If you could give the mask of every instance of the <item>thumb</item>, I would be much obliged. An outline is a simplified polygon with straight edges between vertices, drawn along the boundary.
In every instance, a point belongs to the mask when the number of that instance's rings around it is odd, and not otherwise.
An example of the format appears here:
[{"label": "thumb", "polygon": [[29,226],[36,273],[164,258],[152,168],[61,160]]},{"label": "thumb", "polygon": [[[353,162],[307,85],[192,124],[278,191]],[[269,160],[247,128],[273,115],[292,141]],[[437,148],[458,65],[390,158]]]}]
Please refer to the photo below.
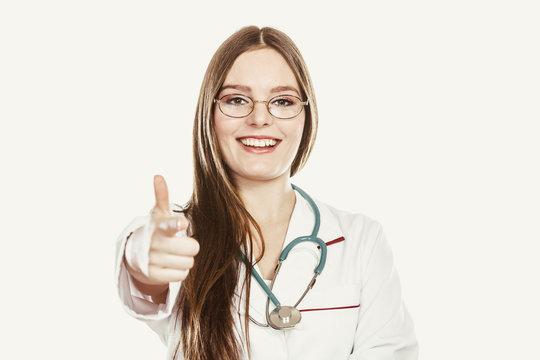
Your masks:
[{"label": "thumb", "polygon": [[156,203],[155,204],[154,210],[166,216],[170,215],[169,204],[169,197],[167,184],[163,176],[159,175],[154,175],[154,190]]}]

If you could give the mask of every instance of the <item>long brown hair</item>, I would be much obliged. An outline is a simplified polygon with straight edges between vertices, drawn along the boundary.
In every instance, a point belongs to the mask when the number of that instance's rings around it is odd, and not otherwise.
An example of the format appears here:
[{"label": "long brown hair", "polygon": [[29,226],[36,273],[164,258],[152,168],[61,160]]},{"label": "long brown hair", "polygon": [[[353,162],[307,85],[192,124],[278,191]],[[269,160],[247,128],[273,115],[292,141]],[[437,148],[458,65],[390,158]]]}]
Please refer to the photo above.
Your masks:
[{"label": "long brown hair", "polygon": [[[242,262],[239,252],[243,251],[248,259],[253,258],[249,250],[253,248],[254,228],[259,238],[263,239],[260,227],[246,209],[227,166],[222,157],[214,127],[214,100],[236,58],[245,52],[261,48],[272,48],[282,55],[295,75],[304,100],[309,99],[301,142],[290,171],[291,176],[301,169],[309,157],[316,135],[318,117],[313,87],[306,65],[299,51],[291,39],[281,31],[268,27],[261,28],[250,26],[241,29],[229,37],[218,49],[210,61],[201,86],[193,129],[194,185],[193,193],[184,213],[190,220],[190,234],[200,243],[200,251],[188,276],[183,282],[176,306],[176,325],[180,322],[181,335],[173,357],[176,358],[180,348],[186,360],[239,359],[242,349],[235,332],[234,320],[235,312],[234,294],[238,284]],[[241,287],[246,290],[246,306],[243,324],[248,353],[250,352],[248,326],[251,264],[247,264],[245,280]]]}]

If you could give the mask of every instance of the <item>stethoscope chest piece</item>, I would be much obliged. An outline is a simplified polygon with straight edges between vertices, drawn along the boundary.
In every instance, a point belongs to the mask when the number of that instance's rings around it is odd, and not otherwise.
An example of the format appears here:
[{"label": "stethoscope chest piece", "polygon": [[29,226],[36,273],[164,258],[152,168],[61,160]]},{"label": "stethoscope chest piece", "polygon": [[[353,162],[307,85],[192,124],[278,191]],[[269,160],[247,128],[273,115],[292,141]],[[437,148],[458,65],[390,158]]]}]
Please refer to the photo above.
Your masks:
[{"label": "stethoscope chest piece", "polygon": [[301,319],[301,314],[299,310],[294,307],[290,306],[279,306],[272,311],[269,316],[268,321],[269,325],[273,328],[278,330],[295,327],[299,323]]}]

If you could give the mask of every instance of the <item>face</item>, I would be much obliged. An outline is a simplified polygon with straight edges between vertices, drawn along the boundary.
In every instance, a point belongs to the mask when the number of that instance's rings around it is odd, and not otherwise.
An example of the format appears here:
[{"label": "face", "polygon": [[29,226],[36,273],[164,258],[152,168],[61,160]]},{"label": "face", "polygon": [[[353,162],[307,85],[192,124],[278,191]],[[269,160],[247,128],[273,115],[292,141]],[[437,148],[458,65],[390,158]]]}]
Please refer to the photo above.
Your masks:
[{"label": "face", "polygon": [[[270,115],[264,102],[255,102],[253,111],[247,116],[240,118],[233,118],[222,113],[216,103],[214,114],[214,121],[216,133],[224,159],[231,170],[236,180],[248,180],[265,181],[289,177],[291,165],[297,153],[303,130],[305,119],[305,108],[293,118],[287,119],[280,119]],[[244,53],[238,57],[227,75],[221,90],[217,97],[219,99],[227,95],[238,94],[249,97],[255,101],[260,100],[267,101],[279,95],[281,100],[291,96],[296,96],[303,101],[297,81],[292,71],[282,56],[273,49],[264,48]],[[242,102],[241,98],[236,98],[232,101]]]}]

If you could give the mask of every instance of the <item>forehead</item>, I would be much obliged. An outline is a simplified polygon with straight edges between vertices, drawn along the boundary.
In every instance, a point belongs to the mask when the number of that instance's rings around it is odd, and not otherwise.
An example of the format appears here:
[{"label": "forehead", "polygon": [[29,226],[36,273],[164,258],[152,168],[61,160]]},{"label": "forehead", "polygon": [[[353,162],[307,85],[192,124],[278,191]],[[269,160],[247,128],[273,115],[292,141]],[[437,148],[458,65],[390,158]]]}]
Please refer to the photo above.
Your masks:
[{"label": "forehead", "polygon": [[294,87],[299,92],[299,87],[295,75],[283,57],[275,50],[268,48],[264,48],[243,53],[236,59],[225,79],[223,86],[232,85],[241,85],[251,88],[254,93],[266,93],[274,88],[284,86]]}]

